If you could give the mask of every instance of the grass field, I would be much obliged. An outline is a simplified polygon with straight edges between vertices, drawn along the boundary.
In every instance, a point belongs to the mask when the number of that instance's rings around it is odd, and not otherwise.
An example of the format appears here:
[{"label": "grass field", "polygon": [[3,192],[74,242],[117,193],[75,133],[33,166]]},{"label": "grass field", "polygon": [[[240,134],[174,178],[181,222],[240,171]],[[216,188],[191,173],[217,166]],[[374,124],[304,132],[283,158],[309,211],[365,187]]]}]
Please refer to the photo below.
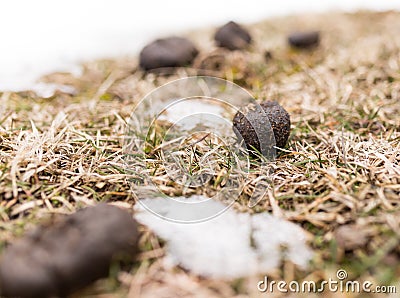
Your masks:
[{"label": "grass field", "polygon": [[[377,285],[395,284],[400,292],[400,131],[400,14],[395,12],[377,13],[362,12],[354,14],[331,14],[297,16],[273,19],[249,26],[256,42],[248,51],[231,53],[214,47],[211,28],[187,33],[202,50],[191,70],[178,69],[174,75],[164,76],[144,73],[138,69],[136,56],[113,60],[88,62],[83,67],[83,75],[78,78],[62,73],[47,75],[41,81],[74,86],[73,94],[58,92],[50,98],[43,99],[30,92],[0,92],[0,249],[37,223],[53,214],[66,214],[101,201],[107,201],[130,210],[136,201],[126,180],[140,178],[140,173],[125,173],[122,155],[127,121],[137,102],[155,88],[167,82],[193,74],[196,68],[207,68],[207,74],[230,80],[247,89],[258,99],[277,100],[291,114],[292,130],[289,143],[272,166],[274,171],[268,196],[250,209],[243,198],[233,205],[238,211],[251,213],[267,211],[301,225],[310,234],[310,244],[316,255],[308,271],[301,271],[290,263],[285,263],[270,276],[277,280],[320,280],[334,277],[338,269],[346,269],[351,280],[370,281]],[[93,287],[75,296],[108,297],[243,297],[263,295],[257,292],[257,277],[226,281],[197,277],[180,268],[167,268],[162,261],[165,243],[143,226],[138,259],[129,272],[112,270],[110,278],[97,282]],[[289,32],[301,29],[321,29],[322,45],[313,51],[296,51],[288,48],[285,37]],[[175,195],[206,194],[221,186],[216,183],[208,187],[183,189],[171,182],[162,170],[149,168],[156,182]],[[256,172],[248,177],[245,192],[250,193],[258,176]],[[344,297],[342,293],[323,293],[322,297]],[[351,228],[339,234],[337,229],[345,224]],[[366,297],[366,294],[347,294],[347,297]],[[368,297],[387,297],[371,293]],[[284,296],[276,293],[269,297]]]}]

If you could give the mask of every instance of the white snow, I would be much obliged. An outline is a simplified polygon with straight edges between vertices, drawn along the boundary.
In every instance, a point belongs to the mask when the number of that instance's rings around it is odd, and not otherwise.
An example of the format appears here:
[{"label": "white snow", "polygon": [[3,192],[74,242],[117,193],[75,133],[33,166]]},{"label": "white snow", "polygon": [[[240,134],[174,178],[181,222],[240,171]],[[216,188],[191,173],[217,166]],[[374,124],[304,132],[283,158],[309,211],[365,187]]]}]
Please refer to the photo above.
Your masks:
[{"label": "white snow", "polygon": [[72,94],[76,94],[76,89],[73,87],[68,85],[64,85],[51,83],[45,83],[39,82],[30,87],[32,91],[33,91],[39,96],[43,98],[48,98],[52,96],[53,96],[56,91],[60,91],[64,93]]},{"label": "white snow", "polygon": [[211,100],[207,100],[198,98],[200,99],[189,99],[176,101],[163,110],[159,118],[161,120],[166,120],[181,128],[189,131],[202,124],[206,126],[219,127],[224,124],[231,128],[231,124],[224,119],[223,114],[226,110],[221,106],[216,104]]},{"label": "white snow", "polygon": [[[179,265],[197,275],[215,278],[234,278],[253,275],[268,272],[279,266],[283,258],[290,260],[302,268],[306,268],[312,256],[312,252],[306,243],[306,234],[299,226],[283,219],[278,218],[266,213],[251,215],[244,213],[236,213],[232,208],[228,208],[220,202],[200,196],[193,196],[189,198],[180,197],[171,199],[159,198],[145,199],[136,204],[136,219],[141,223],[147,226],[159,236],[167,241],[167,264]],[[207,202],[208,213],[216,215],[207,220],[195,223],[179,223],[171,221],[180,218],[199,218],[198,202],[203,203]],[[187,202],[185,208],[177,208],[176,202]],[[285,253],[281,249],[282,245],[286,248]]]},{"label": "white snow", "polygon": [[400,8],[400,1],[392,0],[301,0],[283,0],[279,1],[253,0],[244,1],[240,0],[222,1],[209,0],[193,1],[171,0],[167,1],[97,0],[70,0],[66,1],[38,0],[0,1],[0,90],[28,90],[40,76],[55,71],[70,71],[77,72],[77,66],[79,62],[92,59],[136,54],[144,44],[159,36],[177,34],[195,28],[221,24],[231,19],[247,23],[273,16],[305,12],[316,12],[337,9],[352,11],[361,8],[381,10]]}]

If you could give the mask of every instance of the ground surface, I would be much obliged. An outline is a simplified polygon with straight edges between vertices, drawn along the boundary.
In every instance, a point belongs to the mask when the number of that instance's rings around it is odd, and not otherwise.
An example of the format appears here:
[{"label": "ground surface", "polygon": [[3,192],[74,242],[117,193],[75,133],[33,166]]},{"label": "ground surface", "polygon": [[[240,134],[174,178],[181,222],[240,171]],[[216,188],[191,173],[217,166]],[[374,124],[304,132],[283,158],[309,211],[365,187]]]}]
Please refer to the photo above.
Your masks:
[{"label": "ground surface", "polygon": [[[202,51],[194,66],[208,69],[208,74],[229,79],[246,88],[258,99],[275,99],[289,111],[293,123],[289,145],[273,165],[272,188],[268,196],[254,208],[248,208],[244,200],[239,200],[234,208],[246,212],[270,211],[299,224],[310,233],[311,243],[316,255],[312,265],[304,272],[287,263],[270,276],[275,279],[320,280],[335,276],[338,269],[345,268],[353,280],[368,280],[376,284],[397,284],[399,292],[400,260],[400,155],[399,151],[400,75],[400,13],[325,14],[274,19],[250,26],[256,44],[249,51],[228,53],[214,48],[211,30],[188,33]],[[137,101],[157,86],[174,79],[192,74],[193,70],[178,70],[174,76],[162,77],[152,74],[146,75],[137,68],[136,57],[114,61],[98,61],[86,64],[80,79],[67,74],[51,74],[42,81],[72,85],[77,89],[75,94],[58,93],[45,100],[30,92],[20,93],[0,93],[0,249],[44,218],[56,213],[70,213],[78,208],[102,201],[110,201],[129,210],[135,202],[126,179],[137,178],[137,173],[125,173],[121,156],[126,123]],[[130,272],[116,273],[77,296],[116,297],[236,297],[257,296],[257,282],[260,277],[230,281],[211,280],[197,277],[179,268],[169,269],[163,266],[164,243],[144,228],[140,244],[142,251]],[[322,45],[314,51],[298,52],[287,48],[285,37],[291,30],[317,29],[322,31]],[[160,184],[176,194],[207,193],[208,189],[182,190],[165,180],[162,171],[153,171]],[[340,243],[353,239],[356,243],[345,251]],[[350,232],[337,234],[338,227],[350,224]],[[249,177],[247,192],[251,190],[256,174]],[[324,297],[343,297],[342,293],[325,293]],[[357,293],[345,297],[358,297]]]}]

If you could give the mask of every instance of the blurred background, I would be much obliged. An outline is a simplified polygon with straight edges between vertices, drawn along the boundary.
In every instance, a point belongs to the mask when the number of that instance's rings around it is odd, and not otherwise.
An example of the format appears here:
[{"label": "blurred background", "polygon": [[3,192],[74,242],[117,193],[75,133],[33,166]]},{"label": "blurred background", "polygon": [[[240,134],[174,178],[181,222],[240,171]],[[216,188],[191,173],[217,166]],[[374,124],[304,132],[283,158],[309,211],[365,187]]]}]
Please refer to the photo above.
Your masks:
[{"label": "blurred background", "polygon": [[15,0],[0,2],[0,34],[1,38],[0,57],[0,90],[10,90],[15,91],[29,89],[35,80],[44,74],[56,71],[67,71],[79,74],[79,63],[86,60],[136,54],[144,44],[157,37],[184,32],[190,29],[218,25],[232,19],[243,23],[252,23],[269,17],[309,12],[338,11],[355,11],[360,9],[379,10],[400,10],[400,1],[396,0],[291,0],[269,1],[264,0],[228,1],[217,0],[187,1],[178,0],[160,1],[105,0],[89,1],[74,0],[64,1],[38,0],[34,1],[24,0]]}]

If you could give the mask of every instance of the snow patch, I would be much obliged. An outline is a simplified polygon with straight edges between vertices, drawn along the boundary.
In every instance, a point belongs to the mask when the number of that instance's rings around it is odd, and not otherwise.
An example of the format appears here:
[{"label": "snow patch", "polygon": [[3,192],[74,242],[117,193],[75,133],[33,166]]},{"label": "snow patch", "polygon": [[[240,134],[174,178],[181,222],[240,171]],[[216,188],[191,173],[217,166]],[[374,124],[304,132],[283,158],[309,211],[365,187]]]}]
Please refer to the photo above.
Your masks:
[{"label": "snow patch", "polygon": [[45,98],[49,98],[51,97],[58,91],[69,94],[76,94],[76,89],[72,86],[59,84],[51,83],[37,83],[33,85],[31,89],[40,97]]},{"label": "snow patch", "polygon": [[[220,215],[203,222],[186,224],[169,221],[165,218],[180,218],[179,212],[189,212],[196,213],[195,203],[209,199],[202,196],[193,196],[189,198],[179,197],[172,199],[186,202],[194,208],[176,209],[174,204],[162,198],[148,199],[141,200],[136,206],[136,219],[141,223],[147,226],[160,237],[167,241],[167,257],[166,261],[173,265],[179,265],[198,275],[215,278],[236,278],[269,272],[279,266],[283,259],[289,260],[305,270],[312,256],[312,252],[306,243],[306,234],[300,227],[293,223],[266,213],[252,215],[244,213],[237,213],[232,209],[228,209]],[[209,200],[209,209],[222,210],[225,206],[217,201]]]},{"label": "snow patch", "polygon": [[166,108],[161,114],[159,118],[161,120],[166,120],[183,129],[187,130],[191,130],[195,128],[200,125],[209,126],[213,127],[222,125],[227,124],[223,117],[224,112],[226,113],[225,109],[221,106],[217,105],[210,100],[205,100],[198,99],[196,100],[183,100],[174,102],[174,103]]},{"label": "snow patch", "polygon": [[66,1],[38,0],[34,1],[20,0],[0,1],[0,10],[2,14],[0,21],[2,47],[0,55],[0,90],[19,91],[30,89],[37,79],[42,75],[56,71],[69,71],[81,62],[92,59],[117,57],[123,55],[133,55],[139,51],[141,47],[155,38],[184,32],[199,27],[220,25],[230,20],[247,23],[253,22],[274,16],[326,11],[337,9],[352,11],[359,9],[372,9],[377,10],[400,9],[400,2],[392,0],[327,0],[323,1],[307,0],[300,1],[296,0],[275,1],[255,0],[248,0],[244,6],[241,0],[222,1],[206,0],[200,2],[175,0],[165,1],[145,1],[115,0],[111,2],[106,0],[89,1],[73,0]]}]

